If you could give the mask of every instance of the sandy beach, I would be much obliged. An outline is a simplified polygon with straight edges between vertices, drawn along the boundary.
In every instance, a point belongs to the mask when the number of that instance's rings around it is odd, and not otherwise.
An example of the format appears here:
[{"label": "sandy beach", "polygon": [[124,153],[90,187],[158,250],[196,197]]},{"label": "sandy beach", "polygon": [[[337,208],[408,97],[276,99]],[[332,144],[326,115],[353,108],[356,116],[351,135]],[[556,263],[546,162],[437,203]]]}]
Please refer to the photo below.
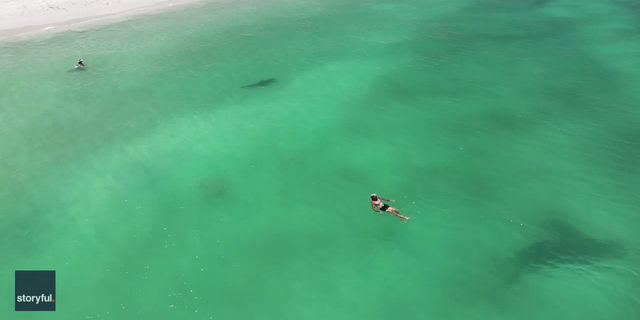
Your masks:
[{"label": "sandy beach", "polygon": [[200,0],[0,0],[0,38],[8,37],[21,34],[44,30],[49,30],[102,18],[128,14],[141,13],[153,9],[157,9],[195,2]]}]

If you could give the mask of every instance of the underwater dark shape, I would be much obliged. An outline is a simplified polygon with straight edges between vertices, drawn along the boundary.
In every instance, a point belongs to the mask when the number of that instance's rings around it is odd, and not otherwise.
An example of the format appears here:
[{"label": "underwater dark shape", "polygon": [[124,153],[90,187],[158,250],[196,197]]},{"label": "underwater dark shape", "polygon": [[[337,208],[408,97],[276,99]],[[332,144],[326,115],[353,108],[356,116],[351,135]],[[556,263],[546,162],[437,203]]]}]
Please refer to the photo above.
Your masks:
[{"label": "underwater dark shape", "polygon": [[208,202],[214,202],[220,200],[225,197],[229,196],[231,192],[231,186],[229,181],[223,178],[206,178],[201,180],[198,187],[201,193],[205,198]]},{"label": "underwater dark shape", "polygon": [[527,274],[539,273],[547,269],[575,266],[589,266],[607,259],[618,259],[626,256],[627,252],[623,245],[613,241],[594,239],[576,229],[564,221],[553,219],[544,222],[541,227],[549,233],[549,238],[535,242],[515,252],[513,256],[508,259],[508,264],[504,270],[499,270],[506,278],[506,284],[513,284]]}]

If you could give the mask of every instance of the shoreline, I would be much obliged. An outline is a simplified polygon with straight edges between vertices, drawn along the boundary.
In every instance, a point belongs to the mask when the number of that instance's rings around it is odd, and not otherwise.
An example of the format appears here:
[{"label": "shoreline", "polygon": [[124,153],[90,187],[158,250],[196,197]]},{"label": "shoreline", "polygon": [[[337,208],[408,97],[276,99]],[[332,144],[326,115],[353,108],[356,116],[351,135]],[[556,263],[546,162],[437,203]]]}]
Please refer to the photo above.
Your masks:
[{"label": "shoreline", "polygon": [[[18,37],[39,34],[45,31],[63,31],[80,24],[102,21],[112,18],[129,18],[133,16],[152,12],[158,10],[205,2],[220,2],[224,0],[48,0],[36,5],[27,6],[23,0],[5,0],[0,3],[0,41],[10,40]],[[116,23],[122,19],[115,19],[107,23]]]}]

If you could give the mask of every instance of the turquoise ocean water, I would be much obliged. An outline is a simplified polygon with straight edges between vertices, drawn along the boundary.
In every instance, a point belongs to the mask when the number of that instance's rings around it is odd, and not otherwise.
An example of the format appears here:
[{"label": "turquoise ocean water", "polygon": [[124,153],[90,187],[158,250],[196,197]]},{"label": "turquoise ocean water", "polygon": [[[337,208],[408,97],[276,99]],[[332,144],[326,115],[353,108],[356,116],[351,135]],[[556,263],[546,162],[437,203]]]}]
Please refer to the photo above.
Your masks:
[{"label": "turquoise ocean water", "polygon": [[[299,320],[491,319],[640,320],[640,84],[640,8],[633,1],[357,0],[240,1],[193,5],[100,27],[78,26],[67,32],[6,40],[0,46],[0,319],[224,319]],[[57,270],[57,311],[53,313],[14,313],[14,271],[25,269]],[[379,215],[370,210],[369,193],[397,200],[393,205],[412,219],[405,223],[389,214]],[[272,77],[279,79],[274,86],[244,91],[241,86]],[[78,57],[89,65],[84,72],[72,69]]]}]

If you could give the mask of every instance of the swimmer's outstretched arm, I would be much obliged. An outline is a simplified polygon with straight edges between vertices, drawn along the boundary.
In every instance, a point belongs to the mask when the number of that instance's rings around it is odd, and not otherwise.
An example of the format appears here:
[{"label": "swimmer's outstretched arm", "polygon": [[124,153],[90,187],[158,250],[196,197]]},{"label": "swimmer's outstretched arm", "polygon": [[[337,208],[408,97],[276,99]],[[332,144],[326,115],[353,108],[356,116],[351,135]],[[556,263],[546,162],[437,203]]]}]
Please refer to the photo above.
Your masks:
[{"label": "swimmer's outstretched arm", "polygon": [[380,197],[380,199],[385,201],[394,202],[394,200],[385,198],[378,196],[379,199]]}]

